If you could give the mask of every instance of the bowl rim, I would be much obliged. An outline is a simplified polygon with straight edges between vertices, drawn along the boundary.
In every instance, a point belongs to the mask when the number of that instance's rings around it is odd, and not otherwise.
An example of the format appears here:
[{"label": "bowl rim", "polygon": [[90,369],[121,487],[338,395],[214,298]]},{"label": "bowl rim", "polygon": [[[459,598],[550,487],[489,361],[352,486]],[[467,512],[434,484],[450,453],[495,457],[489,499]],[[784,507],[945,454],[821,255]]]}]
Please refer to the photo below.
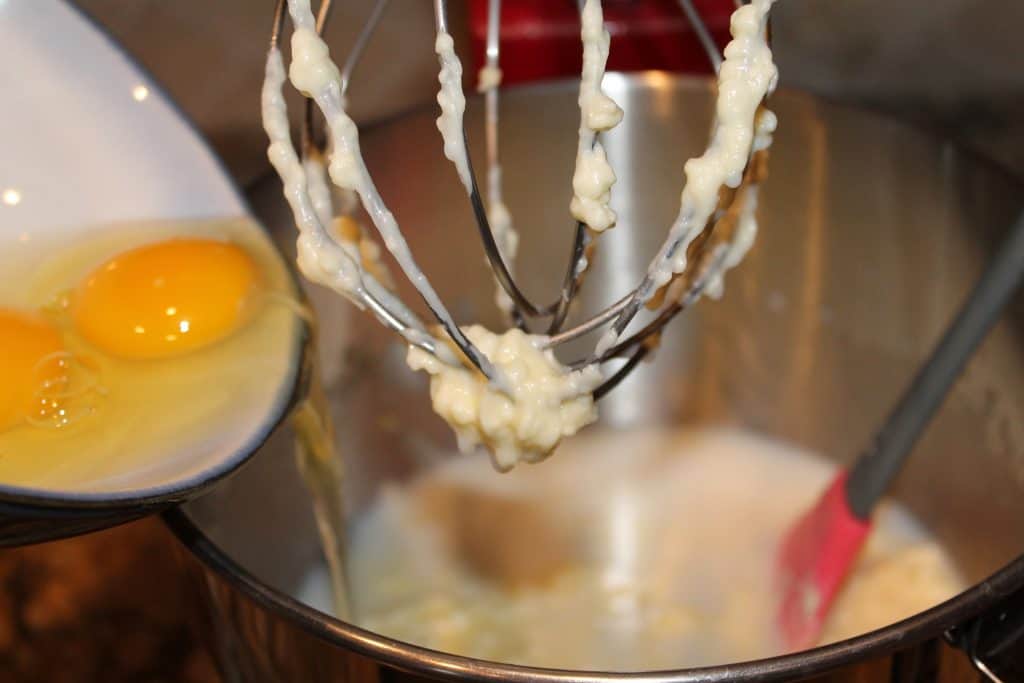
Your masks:
[{"label": "bowl rim", "polygon": [[[785,681],[811,676],[863,661],[866,656],[886,655],[934,638],[948,637],[951,629],[991,609],[1024,586],[1024,552],[988,577],[941,603],[893,624],[841,641],[798,652],[750,661],[694,668],[627,672],[611,672],[532,667],[483,660],[437,651],[380,635],[315,609],[260,580],[228,555],[178,506],[161,513],[163,522],[206,572],[212,572],[256,604],[319,639],[403,671],[452,681],[568,683],[707,683],[723,681],[742,683]],[[869,108],[844,103],[800,90],[782,87],[778,92],[822,105],[855,111],[864,115],[952,145],[958,155],[1024,189],[1024,183],[1006,167],[976,151],[954,143],[928,129],[901,121]],[[709,88],[710,78],[659,71],[611,72],[606,77],[634,83],[649,83],[676,88]],[[508,87],[509,92],[525,93],[577,86],[572,78]],[[435,111],[432,104],[422,104],[376,122],[366,130],[388,125],[406,117]],[[466,99],[480,99],[478,93]]]},{"label": "bowl rim", "polygon": [[432,650],[372,632],[318,610],[265,583],[237,563],[198,527],[179,506],[162,512],[164,523],[207,572],[212,572],[261,607],[319,639],[403,671],[455,681],[513,681],[549,683],[706,683],[724,681],[768,683],[823,673],[842,666],[858,663],[868,656],[885,655],[949,633],[951,629],[991,609],[1024,585],[1024,553],[994,574],[936,606],[895,623],[852,638],[803,651],[755,660],[695,668],[626,672],[610,672],[532,667],[483,660]]},{"label": "bowl rim", "polygon": [[[0,515],[82,519],[87,518],[110,518],[113,513],[124,519],[111,519],[107,526],[139,517],[191,499],[203,493],[248,462],[289,414],[305,393],[304,382],[312,332],[307,322],[300,319],[296,327],[295,352],[267,417],[246,443],[222,460],[186,478],[180,478],[168,483],[109,492],[76,491],[0,483]],[[220,156],[216,154],[196,123],[166,91],[152,73],[121,45],[108,29],[77,3],[64,3],[65,7],[101,39],[106,48],[120,55],[136,73],[149,90],[149,96],[160,100],[195,139],[201,152],[207,155],[249,218],[255,214]],[[281,258],[287,276],[298,297],[305,299],[296,265],[281,255],[266,227],[258,221],[253,221]]]}]

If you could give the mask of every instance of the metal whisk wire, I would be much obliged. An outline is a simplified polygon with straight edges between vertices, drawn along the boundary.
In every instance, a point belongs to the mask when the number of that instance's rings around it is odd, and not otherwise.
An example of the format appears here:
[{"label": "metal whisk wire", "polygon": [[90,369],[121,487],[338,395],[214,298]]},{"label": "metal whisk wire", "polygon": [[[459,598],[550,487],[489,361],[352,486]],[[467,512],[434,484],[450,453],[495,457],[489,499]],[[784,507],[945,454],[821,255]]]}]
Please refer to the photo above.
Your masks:
[{"label": "metal whisk wire", "polygon": [[[498,245],[479,188],[472,162],[467,156],[469,179],[468,195],[485,254],[499,284],[512,302],[512,317],[518,326],[525,328],[524,317],[544,317],[553,316],[553,326],[556,330],[560,324],[559,317],[563,320],[572,296],[564,292],[554,303],[539,306],[530,301],[516,283],[505,257]],[[500,0],[492,0],[489,8],[488,23],[487,54],[492,66],[498,68],[500,52]],[[447,33],[447,0],[435,0],[434,4],[437,33]],[[495,152],[497,148],[497,99],[496,88],[490,88],[494,95],[489,95],[494,103],[489,120],[495,122],[486,137],[494,142]],[[565,289],[569,288],[575,279],[572,275],[574,268],[570,263]],[[576,243],[582,241],[583,226],[578,226]],[[462,129],[463,144],[468,146],[465,130]],[[574,245],[574,254],[583,248]]]},{"label": "metal whisk wire", "polygon": [[[569,365],[574,369],[628,355],[626,363],[598,387],[594,394],[598,399],[620,383],[653,347],[652,342],[670,320],[698,299],[723,265],[726,250],[721,240],[711,240],[717,218],[701,228],[698,239],[686,243],[692,253],[686,269],[678,276],[685,285],[679,297],[665,302],[646,325],[623,340],[622,335],[653,293],[654,285],[650,274],[633,290],[607,308],[563,331],[573,300],[580,288],[593,239],[586,224],[578,220],[573,235],[571,254],[558,298],[546,305],[535,305],[521,290],[513,276],[511,264],[499,246],[467,152],[468,181],[466,186],[483,249],[502,291],[510,303],[508,312],[514,324],[527,331],[527,318],[549,318],[544,348],[553,348],[611,324],[616,336],[613,344]],[[425,326],[397,301],[388,289],[367,275],[367,285],[358,299],[383,323],[413,344],[450,362],[458,362],[427,333]],[[488,168],[488,203],[492,208],[501,201],[499,151],[499,92],[495,86],[485,88],[485,134]],[[448,311],[428,302],[428,307],[460,351],[500,389],[501,381],[492,365],[452,322]],[[340,98],[344,101],[353,72],[383,14],[388,0],[377,0],[340,72],[341,78]],[[489,0],[485,67],[494,70],[500,69],[500,0]],[[699,13],[690,0],[678,0],[716,71],[722,64],[721,54]],[[308,99],[301,134],[302,157],[325,154],[326,140],[316,141],[314,133],[315,103]],[[270,48],[275,51],[286,17],[285,0],[277,0]],[[447,33],[447,0],[434,0],[437,35]],[[321,33],[329,15],[333,0],[321,0],[316,19],[316,30]],[[671,256],[685,244],[680,239],[666,241],[659,256]],[[461,131],[461,143],[468,148],[464,125]]]},{"label": "metal whisk wire", "polygon": [[[374,313],[380,322],[400,335],[409,343],[433,354],[445,362],[458,363],[457,359],[442,346],[438,345],[419,320],[371,275],[362,272],[359,285],[353,293],[354,300]],[[425,278],[411,275],[410,270],[419,271],[414,261],[409,257],[399,260],[403,271],[422,296],[431,312],[453,342],[467,359],[500,391],[506,391],[505,384],[487,357],[476,348],[459,327]],[[279,50],[278,45],[287,15],[285,6],[286,0],[278,0],[275,8],[268,60],[268,70]],[[316,30],[321,32],[331,6],[322,2],[319,14],[323,21],[316,21]],[[325,226],[319,225],[318,240],[334,242],[334,237],[325,231]],[[371,32],[377,21],[371,21],[363,28],[364,33]],[[374,196],[378,204],[378,212],[387,210],[378,196]],[[313,144],[309,144],[302,153],[317,151]],[[316,214],[312,207],[303,207],[303,213]],[[305,137],[311,142],[314,138],[308,130]],[[394,255],[393,244],[385,243]],[[312,126],[312,117],[306,117],[306,122]],[[399,240],[405,245],[398,233]]]},{"label": "metal whisk wire", "polygon": [[[575,227],[572,250],[559,297],[554,303],[544,307],[534,306],[524,297],[516,284],[496,242],[478,191],[477,182],[470,163],[471,188],[469,194],[486,255],[495,271],[498,281],[513,302],[512,316],[517,325],[524,326],[523,316],[552,316],[546,333],[550,338],[546,346],[550,348],[595,330],[613,318],[621,315],[631,301],[628,296],[563,334],[559,334],[583,278],[585,268],[581,267],[591,240],[588,227],[578,220]],[[689,0],[679,0],[714,69],[718,71],[722,60],[720,52],[702,18]],[[487,67],[498,68],[500,61],[500,0],[489,0],[485,54]],[[485,137],[487,141],[489,165],[496,164],[498,138],[497,89],[492,87],[487,90],[485,102]],[[435,0],[435,13],[438,32],[447,31],[447,0]],[[643,340],[646,336],[627,340],[629,348]],[[660,327],[674,316],[667,316]],[[580,0],[579,5],[581,12],[585,1]]]},{"label": "metal whisk wire", "polygon": [[[371,278],[367,278],[364,287],[357,295],[358,301],[367,308],[387,327],[395,331],[412,344],[431,353],[439,352],[433,339],[426,331],[420,321],[400,314],[399,309],[388,300],[389,295],[384,287]],[[307,105],[301,133],[301,147],[304,160],[312,155],[322,151],[314,141],[313,128],[313,108],[311,100]],[[272,51],[277,49],[283,27],[286,19],[285,0],[279,0],[275,8],[270,45]],[[321,31],[331,5],[330,0],[325,0],[318,15],[317,25]]]}]

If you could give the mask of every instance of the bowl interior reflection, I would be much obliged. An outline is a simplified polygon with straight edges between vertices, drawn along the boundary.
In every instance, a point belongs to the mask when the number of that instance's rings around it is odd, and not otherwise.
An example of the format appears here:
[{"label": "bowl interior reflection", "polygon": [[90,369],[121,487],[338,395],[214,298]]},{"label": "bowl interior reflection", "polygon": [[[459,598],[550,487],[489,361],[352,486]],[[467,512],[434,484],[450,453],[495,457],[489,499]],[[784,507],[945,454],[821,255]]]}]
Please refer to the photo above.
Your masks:
[{"label": "bowl interior reflection", "polygon": [[[1001,173],[903,125],[782,91],[771,102],[781,121],[762,198],[759,240],[745,262],[729,274],[723,301],[703,301],[670,327],[656,357],[601,402],[601,423],[592,431],[728,424],[794,444],[841,464],[854,456],[954,311],[991,246],[1017,211],[1017,185]],[[980,581],[1022,552],[1018,521],[1024,513],[1023,345],[1020,306],[995,330],[917,449],[893,494],[946,546],[969,582]],[[312,286],[310,294],[321,320],[321,359],[346,470],[345,500],[356,520],[390,487],[405,487],[423,472],[456,456],[448,428],[430,413],[423,379],[406,370],[402,346],[328,293]],[[605,143],[620,179],[612,196],[620,225],[602,237],[580,310],[597,310],[637,283],[677,209],[682,163],[705,145],[713,101],[705,83],[655,75],[612,75],[607,88],[628,113]],[[440,154],[414,152],[434,138],[433,112],[427,110],[365,132],[362,147],[382,193],[406,231],[417,258],[459,319],[500,323],[492,307],[492,279],[474,245],[472,221],[454,174]],[[520,272],[530,294],[556,291],[572,235],[567,214],[577,112],[573,85],[561,84],[511,91],[503,98],[502,132],[507,201],[522,237]],[[302,596],[320,557],[313,517],[290,455],[291,435],[283,429],[244,471],[209,496],[189,505],[189,514],[229,556],[267,584],[292,596]],[[478,524],[466,543],[481,567],[539,573],[564,543],[546,521],[537,519],[537,552],[525,565],[518,554],[501,554],[518,541],[522,526]],[[254,200],[286,249],[294,239],[275,180],[254,190]],[[480,103],[472,102],[467,121],[475,163],[482,169]],[[529,523],[535,510],[496,511]],[[609,514],[600,520],[608,534],[623,518]],[[611,566],[624,558],[608,552],[597,560]],[[456,262],[452,243],[468,245]],[[416,299],[404,282],[400,292],[409,302]]]}]

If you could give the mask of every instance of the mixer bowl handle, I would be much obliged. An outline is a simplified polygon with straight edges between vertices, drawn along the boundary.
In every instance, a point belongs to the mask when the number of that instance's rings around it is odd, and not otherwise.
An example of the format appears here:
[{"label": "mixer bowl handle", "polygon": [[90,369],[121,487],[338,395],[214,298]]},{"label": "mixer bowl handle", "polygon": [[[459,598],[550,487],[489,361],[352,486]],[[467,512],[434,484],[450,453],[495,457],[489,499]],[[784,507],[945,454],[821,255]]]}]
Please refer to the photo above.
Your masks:
[{"label": "mixer bowl handle", "polygon": [[976,668],[992,683],[1024,683],[1024,587],[1011,595],[983,614],[946,632],[946,639],[967,654]]}]

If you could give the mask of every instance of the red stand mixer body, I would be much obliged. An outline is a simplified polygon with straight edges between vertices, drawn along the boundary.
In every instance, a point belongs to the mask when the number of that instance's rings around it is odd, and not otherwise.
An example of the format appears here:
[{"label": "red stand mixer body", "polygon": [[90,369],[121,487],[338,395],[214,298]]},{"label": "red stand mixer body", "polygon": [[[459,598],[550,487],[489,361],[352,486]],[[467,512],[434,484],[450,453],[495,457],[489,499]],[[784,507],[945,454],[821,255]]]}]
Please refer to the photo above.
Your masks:
[{"label": "red stand mixer body", "polygon": [[[652,69],[691,74],[711,74],[711,65],[692,28],[676,0],[606,0],[603,4],[605,22],[611,36],[611,49],[607,66],[608,71],[630,72]],[[578,77],[581,69],[580,26],[578,4],[573,0],[517,0],[501,4],[501,66],[504,85],[536,81]],[[732,0],[694,0],[694,4],[721,49],[729,39],[729,19],[736,6]],[[471,0],[469,4],[470,30],[474,70],[478,71],[484,61],[487,24],[487,0]]]}]

